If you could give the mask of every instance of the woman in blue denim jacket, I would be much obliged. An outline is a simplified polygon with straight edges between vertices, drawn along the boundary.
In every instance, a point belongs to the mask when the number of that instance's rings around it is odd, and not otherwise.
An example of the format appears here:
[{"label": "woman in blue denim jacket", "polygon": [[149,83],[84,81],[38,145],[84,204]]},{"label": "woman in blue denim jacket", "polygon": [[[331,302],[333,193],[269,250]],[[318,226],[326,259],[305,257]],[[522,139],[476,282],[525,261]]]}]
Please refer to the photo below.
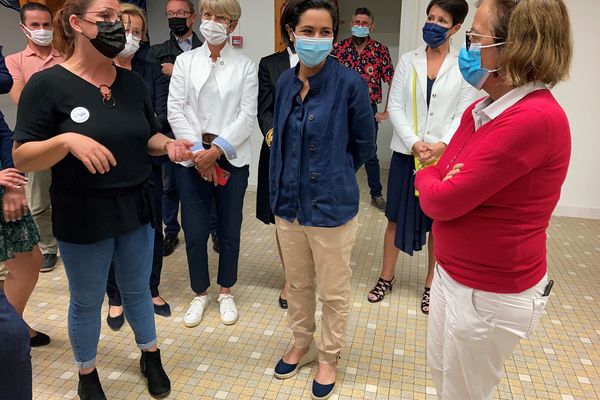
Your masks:
[{"label": "woman in blue denim jacket", "polygon": [[356,217],[359,205],[359,190],[355,175],[356,170],[375,152],[375,131],[367,85],[359,75],[328,56],[338,31],[337,8],[331,0],[298,0],[287,3],[281,22],[282,35],[288,35],[296,48],[300,61],[298,66],[283,73],[277,85],[270,164],[270,198],[282,249],[286,278],[291,285],[288,298],[288,319],[295,338],[294,346],[279,362],[275,369],[275,377],[285,379],[294,376],[300,367],[317,359],[317,349],[314,343],[316,291],[323,304],[321,341],[318,347],[319,368],[313,384],[313,398],[328,398],[333,391],[337,361],[345,342],[345,331],[350,309],[350,282],[352,273],[348,264],[357,229]]}]

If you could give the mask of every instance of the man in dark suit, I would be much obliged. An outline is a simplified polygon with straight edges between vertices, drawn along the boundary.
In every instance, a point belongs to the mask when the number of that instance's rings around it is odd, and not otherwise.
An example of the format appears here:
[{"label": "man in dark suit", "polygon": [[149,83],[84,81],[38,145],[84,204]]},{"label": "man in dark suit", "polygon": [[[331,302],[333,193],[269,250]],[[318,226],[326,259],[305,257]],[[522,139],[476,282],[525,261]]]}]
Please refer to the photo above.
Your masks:
[{"label": "man in dark suit", "polygon": [[163,43],[152,45],[148,53],[147,61],[161,64],[165,75],[171,76],[174,63],[177,56],[184,52],[201,46],[202,42],[193,31],[193,26],[196,16],[192,0],[167,0],[166,9],[166,13],[170,30],[170,38]]},{"label": "man in dark suit", "polygon": [[[196,16],[192,0],[166,0],[166,13],[170,30],[170,38],[162,43],[153,45],[148,49],[147,61],[160,64],[164,74],[170,77],[177,56],[184,52],[200,47],[203,43],[193,31],[193,27]],[[164,257],[172,254],[179,242],[178,235],[181,229],[178,219],[179,205],[179,196],[177,190],[174,164],[166,161],[163,165],[163,218],[165,225],[165,234],[163,248]]]},{"label": "man in dark suit", "polygon": [[[293,48],[293,44],[289,43],[287,33],[282,32],[282,37],[286,41],[287,49],[265,57],[260,60],[258,73],[259,81],[258,110],[258,120],[261,131],[265,139],[262,144],[259,160],[256,211],[257,218],[266,224],[274,223],[274,217],[270,209],[269,180],[269,169],[270,147],[273,131],[273,119],[275,100],[276,84],[281,74],[298,63],[298,57]],[[279,298],[280,308],[287,309],[287,283],[285,283]],[[277,238],[278,250],[281,258],[281,252]]]},{"label": "man in dark suit", "polygon": [[270,143],[272,138],[273,128],[273,116],[275,100],[275,89],[277,81],[282,73],[293,66],[298,62],[290,59],[297,56],[288,48],[283,51],[274,53],[261,59],[259,65],[259,72],[258,121],[262,133],[265,138],[262,144],[260,155],[258,174],[257,202],[256,213],[257,218],[266,224],[274,223],[274,218],[269,205],[269,186],[268,179],[269,171]]}]

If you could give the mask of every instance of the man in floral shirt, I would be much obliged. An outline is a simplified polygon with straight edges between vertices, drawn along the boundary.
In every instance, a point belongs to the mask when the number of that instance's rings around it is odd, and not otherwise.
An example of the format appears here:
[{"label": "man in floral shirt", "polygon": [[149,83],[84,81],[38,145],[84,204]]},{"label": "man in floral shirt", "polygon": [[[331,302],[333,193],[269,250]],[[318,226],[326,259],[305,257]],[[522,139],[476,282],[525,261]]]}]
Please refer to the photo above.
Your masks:
[{"label": "man in floral shirt", "polygon": [[[352,19],[352,36],[334,45],[332,53],[345,66],[353,69],[361,75],[368,83],[370,98],[372,105],[376,127],[378,127],[378,123],[388,118],[387,101],[383,112],[378,112],[377,105],[382,102],[382,81],[391,85],[394,73],[394,69],[387,46],[372,39],[370,35],[374,28],[374,19],[370,10],[363,7],[356,10]],[[380,165],[376,151],[372,158],[366,162],[365,167],[370,188],[371,204],[385,212],[386,202],[382,195],[382,186],[380,180]]]}]

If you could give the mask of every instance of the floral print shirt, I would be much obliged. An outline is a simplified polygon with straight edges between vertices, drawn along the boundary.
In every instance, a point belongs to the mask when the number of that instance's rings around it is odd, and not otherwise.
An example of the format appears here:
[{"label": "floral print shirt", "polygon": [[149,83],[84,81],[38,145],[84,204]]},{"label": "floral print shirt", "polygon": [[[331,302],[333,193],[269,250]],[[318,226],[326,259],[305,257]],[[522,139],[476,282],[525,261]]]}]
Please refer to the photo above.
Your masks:
[{"label": "floral print shirt", "polygon": [[368,84],[371,103],[382,103],[382,81],[389,83],[393,80],[394,70],[388,48],[384,45],[374,40],[370,36],[367,40],[367,43],[363,51],[359,54],[355,45],[351,37],[335,44],[331,55],[337,57],[340,63],[356,71],[366,80]]}]

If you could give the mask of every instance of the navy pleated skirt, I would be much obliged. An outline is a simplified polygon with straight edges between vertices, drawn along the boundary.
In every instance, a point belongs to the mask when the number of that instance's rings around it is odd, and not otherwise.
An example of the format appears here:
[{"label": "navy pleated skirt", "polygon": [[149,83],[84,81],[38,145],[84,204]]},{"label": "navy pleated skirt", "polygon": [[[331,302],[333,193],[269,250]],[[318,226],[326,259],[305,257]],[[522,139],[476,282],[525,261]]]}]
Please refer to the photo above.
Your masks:
[{"label": "navy pleated skirt", "polygon": [[419,199],[415,194],[415,172],[414,157],[411,155],[405,155],[400,153],[394,152],[391,161],[388,180],[386,216],[390,222],[396,223],[395,244],[398,249],[412,256],[414,251],[420,251],[426,243],[426,239],[427,233],[431,231],[432,221],[428,216],[423,213],[419,203]]}]

